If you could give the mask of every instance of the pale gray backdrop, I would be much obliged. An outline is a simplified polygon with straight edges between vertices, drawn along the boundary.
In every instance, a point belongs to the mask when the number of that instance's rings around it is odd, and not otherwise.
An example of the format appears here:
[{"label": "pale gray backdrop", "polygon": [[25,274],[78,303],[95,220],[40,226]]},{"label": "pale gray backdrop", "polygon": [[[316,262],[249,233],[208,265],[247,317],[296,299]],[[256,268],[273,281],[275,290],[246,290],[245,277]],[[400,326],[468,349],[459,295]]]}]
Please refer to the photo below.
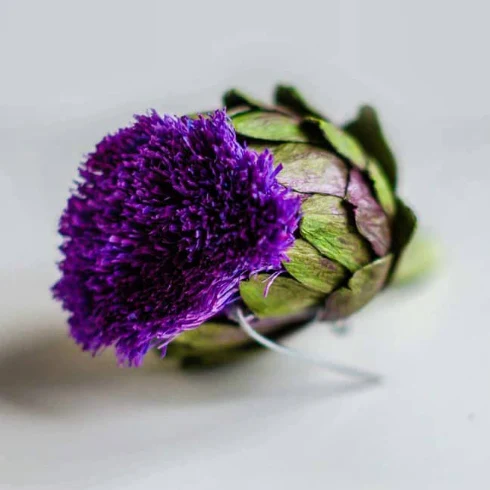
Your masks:
[{"label": "pale gray backdrop", "polygon": [[[358,0],[282,2],[254,1],[44,1],[0,0],[0,488],[5,489],[259,489],[476,489],[489,487],[490,378],[488,189],[490,181],[489,8],[486,1],[366,1]],[[154,107],[162,111],[183,112],[217,106],[221,92],[234,84],[266,98],[277,80],[296,84],[337,121],[353,115],[361,101],[377,104],[401,163],[402,193],[418,212],[424,228],[439,237],[444,247],[444,264],[437,276],[419,288],[389,292],[353,319],[351,335],[337,338],[321,324],[290,339],[289,344],[382,372],[386,380],[380,387],[362,387],[314,368],[268,354],[221,371],[191,375],[162,371],[158,362],[149,362],[140,370],[118,370],[111,355],[94,360],[78,351],[66,337],[63,314],[50,298],[49,287],[56,278],[56,225],[79,161],[105,133],[129,121],[131,114]]]}]

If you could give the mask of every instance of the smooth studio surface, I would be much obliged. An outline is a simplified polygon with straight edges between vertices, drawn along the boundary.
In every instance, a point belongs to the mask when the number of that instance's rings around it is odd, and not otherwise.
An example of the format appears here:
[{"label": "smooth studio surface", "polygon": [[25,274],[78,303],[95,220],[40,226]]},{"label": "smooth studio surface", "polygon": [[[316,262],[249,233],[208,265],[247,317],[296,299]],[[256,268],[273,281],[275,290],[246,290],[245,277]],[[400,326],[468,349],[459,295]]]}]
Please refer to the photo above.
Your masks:
[{"label": "smooth studio surface", "polygon": [[[215,1],[194,3],[90,1],[79,3],[56,1],[24,2],[0,1],[0,464],[0,489],[241,489],[436,489],[487,488],[490,422],[490,328],[488,198],[490,178],[490,70],[484,61],[490,37],[487,27],[488,5],[482,1],[448,2],[352,1],[306,2],[281,10],[275,2],[251,1],[237,5]],[[352,116],[363,101],[376,104],[401,165],[401,193],[419,214],[422,228],[439,238],[442,247],[440,271],[423,284],[388,291],[351,320],[349,335],[339,336],[319,324],[286,340],[288,345],[383,374],[381,385],[365,385],[272,353],[263,353],[226,368],[202,372],[174,371],[150,356],[142,369],[118,369],[111,351],[96,359],[80,352],[67,335],[65,316],[51,299],[49,289],[57,277],[57,222],[79,162],[103,135],[128,122],[132,114],[153,107],[162,112],[183,112],[216,107],[225,88],[237,86],[267,98],[275,81],[292,82],[337,122]]]}]

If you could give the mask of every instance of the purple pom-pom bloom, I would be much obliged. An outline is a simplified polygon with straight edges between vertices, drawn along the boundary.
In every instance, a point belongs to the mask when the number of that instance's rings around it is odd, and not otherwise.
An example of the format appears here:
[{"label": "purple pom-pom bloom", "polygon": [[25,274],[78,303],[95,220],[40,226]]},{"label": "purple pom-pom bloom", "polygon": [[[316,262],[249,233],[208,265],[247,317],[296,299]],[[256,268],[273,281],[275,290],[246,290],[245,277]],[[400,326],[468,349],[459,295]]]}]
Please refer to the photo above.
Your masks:
[{"label": "purple pom-pom bloom", "polygon": [[193,120],[187,117],[160,116],[155,112],[137,117],[133,125],[103,139],[80,169],[80,180],[60,221],[60,232],[65,238],[61,249],[65,256],[60,265],[62,277],[54,287],[55,295],[71,313],[69,321],[72,336],[85,349],[94,353],[107,346],[114,345],[120,362],[138,366],[150,347],[159,346],[164,354],[166,345],[182,331],[197,327],[236,298],[239,282],[259,271],[280,269],[287,250],[293,243],[299,217],[299,201],[277,182],[272,156],[268,151],[258,154],[241,146],[224,110],[211,115]]}]

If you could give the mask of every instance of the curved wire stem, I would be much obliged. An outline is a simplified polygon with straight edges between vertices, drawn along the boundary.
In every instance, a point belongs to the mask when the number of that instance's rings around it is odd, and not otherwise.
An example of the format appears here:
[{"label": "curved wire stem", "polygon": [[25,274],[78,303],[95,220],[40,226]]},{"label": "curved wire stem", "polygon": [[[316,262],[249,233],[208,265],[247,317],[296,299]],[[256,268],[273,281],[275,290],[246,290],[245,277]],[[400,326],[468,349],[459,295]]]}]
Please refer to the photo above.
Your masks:
[{"label": "curved wire stem", "polygon": [[359,379],[371,383],[378,383],[382,379],[380,375],[363,370],[357,368],[336,363],[316,355],[302,352],[279,344],[265,337],[252,328],[240,308],[237,308],[235,313],[239,324],[246,334],[258,343],[272,351],[279,354],[284,355],[325,368],[338,374]]}]

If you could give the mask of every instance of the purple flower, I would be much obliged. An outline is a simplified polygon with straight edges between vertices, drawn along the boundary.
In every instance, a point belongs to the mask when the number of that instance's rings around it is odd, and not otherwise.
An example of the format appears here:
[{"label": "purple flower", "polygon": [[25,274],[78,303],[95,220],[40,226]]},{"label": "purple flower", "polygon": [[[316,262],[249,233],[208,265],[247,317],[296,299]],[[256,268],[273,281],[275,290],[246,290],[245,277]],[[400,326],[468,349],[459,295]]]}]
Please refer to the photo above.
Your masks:
[{"label": "purple flower", "polygon": [[268,151],[258,154],[241,146],[224,110],[193,120],[187,117],[160,116],[155,112],[137,117],[133,125],[103,139],[80,169],[80,179],[60,221],[60,233],[66,238],[61,248],[65,259],[59,264],[63,276],[54,287],[54,294],[71,314],[69,321],[71,334],[83,349],[94,353],[113,344],[121,364],[138,365],[150,347],[159,346],[164,354],[166,345],[182,331],[197,327],[236,298],[240,281],[259,271],[279,269],[287,249],[292,245],[299,218],[299,201],[277,182],[272,156]]}]

